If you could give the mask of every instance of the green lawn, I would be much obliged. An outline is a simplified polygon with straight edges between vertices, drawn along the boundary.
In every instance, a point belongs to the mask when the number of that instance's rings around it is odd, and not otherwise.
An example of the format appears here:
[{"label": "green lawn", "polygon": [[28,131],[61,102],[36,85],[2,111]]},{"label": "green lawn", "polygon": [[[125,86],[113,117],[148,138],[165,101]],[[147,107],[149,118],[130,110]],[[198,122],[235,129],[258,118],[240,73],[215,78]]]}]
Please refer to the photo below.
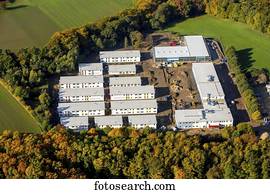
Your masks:
[{"label": "green lawn", "polygon": [[21,132],[40,132],[40,128],[38,124],[35,119],[30,116],[29,114],[5,88],[0,84],[0,132],[6,129],[11,130],[17,130]]},{"label": "green lawn", "polygon": [[0,48],[19,49],[17,48],[36,46],[41,46],[47,43],[49,39],[54,32],[68,28],[80,26],[106,16],[115,15],[117,12],[133,5],[133,0],[17,0],[15,4],[10,5],[10,9],[4,11],[0,11]]},{"label": "green lawn", "polygon": [[196,34],[201,34],[207,37],[215,38],[219,40],[226,46],[231,45],[235,46],[237,50],[242,63],[247,67],[251,66],[261,68],[268,68],[270,71],[270,37],[263,34],[257,31],[253,30],[246,25],[241,23],[234,22],[205,15],[200,17],[193,18],[177,24],[166,29],[168,31],[178,32],[183,35]]}]

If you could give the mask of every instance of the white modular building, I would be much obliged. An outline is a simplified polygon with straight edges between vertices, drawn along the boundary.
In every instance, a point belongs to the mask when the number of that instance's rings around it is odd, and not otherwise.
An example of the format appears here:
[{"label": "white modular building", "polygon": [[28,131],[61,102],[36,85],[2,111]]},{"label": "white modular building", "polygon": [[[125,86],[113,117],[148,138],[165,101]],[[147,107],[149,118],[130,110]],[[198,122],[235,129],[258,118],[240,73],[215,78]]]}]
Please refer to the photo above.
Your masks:
[{"label": "white modular building", "polygon": [[100,60],[101,62],[110,63],[137,63],[141,61],[141,55],[139,50],[127,50],[125,51],[101,51],[99,55],[100,55]]},{"label": "white modular building", "polygon": [[233,126],[233,117],[230,110],[227,105],[225,99],[225,95],[215,69],[213,63],[194,63],[192,67],[193,73],[195,80],[200,96],[202,100],[203,109],[193,109],[175,110],[175,118],[176,126],[181,129],[196,128],[219,128],[227,126]]},{"label": "white modular building", "polygon": [[102,87],[99,87],[95,88],[60,88],[59,93],[59,101],[62,102],[78,102],[97,101],[104,101],[104,88]]},{"label": "white modular building", "polygon": [[129,125],[137,129],[148,127],[157,129],[155,128],[157,128],[157,122],[156,115],[134,115],[132,116],[128,116]]},{"label": "white modular building", "polygon": [[109,86],[112,87],[128,87],[141,86],[141,84],[142,82],[140,77],[138,76],[133,76],[131,77],[110,77],[109,80]]},{"label": "white modular building", "polygon": [[135,75],[136,73],[136,65],[134,64],[126,64],[124,65],[109,65],[109,70],[108,68],[109,75]]},{"label": "white modular building", "polygon": [[102,116],[100,117],[96,117],[94,118],[96,127],[103,128],[109,127],[112,128],[119,128],[123,127],[123,117],[121,116]]},{"label": "white modular building", "polygon": [[88,88],[103,87],[104,80],[103,76],[61,76],[59,82],[60,88]]},{"label": "white modular building", "polygon": [[112,101],[126,100],[136,100],[140,99],[141,100],[150,99],[154,99],[155,97],[155,90],[154,86],[148,85],[144,85],[146,86],[135,86],[128,89],[125,87],[111,87],[110,89],[110,93],[111,99]]},{"label": "white modular building", "polygon": [[65,127],[69,129],[71,129],[75,131],[88,130],[89,124],[89,122],[88,117],[61,117],[60,119],[60,123]]},{"label": "white modular building", "polygon": [[155,100],[140,100],[136,101],[134,100],[132,101],[111,101],[111,111],[112,115],[127,115],[146,114],[156,114],[158,110],[157,103],[157,101]]},{"label": "white modular building", "polygon": [[79,75],[87,76],[102,75],[103,75],[103,63],[80,63],[79,66]]},{"label": "white modular building", "polygon": [[184,40],[183,45],[169,46],[158,46],[154,47],[152,53],[154,60],[155,63],[166,64],[164,63],[183,62],[203,62],[211,60],[204,38],[201,36],[184,36]]},{"label": "white modular building", "polygon": [[233,126],[233,118],[229,108],[223,107],[225,108],[211,110],[203,109],[176,110],[175,112],[175,116],[176,126],[181,129],[198,128],[217,128],[229,126]]},{"label": "white modular building", "polygon": [[59,103],[58,106],[58,113],[60,117],[74,117],[93,116],[101,116],[105,115],[105,103],[103,102],[78,102],[76,103]]},{"label": "white modular building", "polygon": [[193,63],[192,66],[193,75],[199,92],[201,98],[203,102],[207,102],[209,103],[214,102],[225,103],[225,95],[221,84],[219,81],[219,79],[215,69],[213,63]]}]

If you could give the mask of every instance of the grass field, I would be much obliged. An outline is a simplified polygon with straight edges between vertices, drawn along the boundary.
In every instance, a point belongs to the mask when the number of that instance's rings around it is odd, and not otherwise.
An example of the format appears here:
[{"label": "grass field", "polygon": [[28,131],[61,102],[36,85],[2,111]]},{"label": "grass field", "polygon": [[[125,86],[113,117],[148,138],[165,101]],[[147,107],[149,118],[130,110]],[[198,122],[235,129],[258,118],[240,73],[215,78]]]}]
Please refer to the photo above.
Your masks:
[{"label": "grass field", "polygon": [[0,132],[1,132],[6,129],[11,130],[17,130],[21,132],[40,132],[40,128],[37,122],[29,114],[5,88],[0,84]]},{"label": "grass field", "polygon": [[259,68],[268,68],[270,71],[270,37],[263,34],[248,27],[247,25],[217,18],[209,16],[203,16],[199,17],[193,18],[177,24],[166,29],[168,31],[178,32],[183,35],[194,34],[203,34],[204,36],[219,39],[226,46],[231,45],[236,47],[239,56],[241,61],[247,68],[251,66]]},{"label": "grass field", "polygon": [[56,0],[17,0],[15,4],[10,5],[9,9],[4,11],[0,11],[0,48],[19,49],[17,48],[36,46],[41,46],[47,43],[49,39],[54,32],[68,28],[80,26],[106,16],[115,15],[117,12],[133,5],[133,0]]}]

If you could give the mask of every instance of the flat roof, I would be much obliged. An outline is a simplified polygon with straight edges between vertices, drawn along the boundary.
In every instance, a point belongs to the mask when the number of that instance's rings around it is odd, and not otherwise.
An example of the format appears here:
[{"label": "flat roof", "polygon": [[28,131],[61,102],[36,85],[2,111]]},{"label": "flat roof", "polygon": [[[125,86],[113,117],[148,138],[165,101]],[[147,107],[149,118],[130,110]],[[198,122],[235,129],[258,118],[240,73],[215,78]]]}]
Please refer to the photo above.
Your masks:
[{"label": "flat roof", "polygon": [[155,58],[173,58],[188,57],[190,56],[188,48],[185,46],[156,46],[158,47],[154,47],[154,54]]},{"label": "flat roof", "polygon": [[106,125],[104,126],[111,125],[123,125],[123,117],[121,116],[99,116],[101,117],[96,117],[94,118],[96,126],[97,125]]},{"label": "flat roof", "polygon": [[223,97],[224,99],[225,95],[224,92],[215,69],[213,63],[193,63],[192,65],[192,69],[194,77],[196,83],[201,97],[208,97],[208,95],[211,95],[213,97]]},{"label": "flat roof", "polygon": [[156,115],[135,115],[131,116],[128,116],[129,123],[132,124],[146,124],[148,125],[153,124],[157,124],[157,122]]},{"label": "flat roof", "polygon": [[179,110],[175,110],[175,115],[176,123],[181,122],[209,122],[228,121],[233,121],[233,118],[229,108],[223,108],[225,109],[213,110],[195,109],[189,109]]},{"label": "flat roof", "polygon": [[60,88],[59,93],[59,97],[66,96],[104,96],[104,88],[99,87],[97,88]]},{"label": "flat roof", "polygon": [[197,86],[201,97],[205,97],[204,98],[209,96],[210,94],[210,97],[221,97],[219,98],[223,97],[224,99],[225,95],[223,89],[220,83],[218,82],[208,82],[210,83],[204,82],[200,82],[202,83],[198,83]]},{"label": "flat roof", "polygon": [[79,66],[79,71],[83,70],[98,71],[103,71],[103,63],[80,63]]},{"label": "flat roof", "polygon": [[150,99],[152,100],[139,100],[123,101],[111,101],[111,109],[128,109],[145,108],[157,108],[157,101],[154,99]]},{"label": "flat roof", "polygon": [[141,82],[141,77],[137,76],[132,76],[134,77],[110,77],[109,80],[109,84],[112,85],[127,84],[139,84],[140,86]]},{"label": "flat roof", "polygon": [[129,71],[136,72],[136,65],[134,64],[127,64],[123,65],[109,65],[109,72],[125,72]]},{"label": "flat roof", "polygon": [[199,35],[197,36],[184,36],[185,41],[189,51],[191,57],[196,57],[194,56],[200,57],[209,56],[209,54],[203,36]]},{"label": "flat roof", "polygon": [[87,125],[88,127],[89,123],[88,117],[61,117],[60,119],[60,123],[65,126],[67,127],[72,126],[78,126]]},{"label": "flat roof", "polygon": [[78,83],[104,83],[104,80],[102,75],[98,76],[61,76],[60,79],[59,83],[61,84]]},{"label": "flat roof", "polygon": [[219,82],[219,79],[215,69],[214,64],[210,62],[211,63],[192,63],[192,69],[194,77],[196,81],[196,82],[200,83],[201,82],[209,82],[208,79],[210,75],[213,79],[212,82]]},{"label": "flat roof", "polygon": [[100,58],[111,58],[126,57],[139,57],[141,56],[140,51],[141,50],[127,50],[125,51],[100,51]]},{"label": "flat roof", "polygon": [[58,111],[76,111],[80,111],[97,110],[105,110],[105,103],[103,102],[77,102],[75,103],[58,103]]},{"label": "flat roof", "polygon": [[128,89],[125,87],[110,87],[110,95],[116,95],[133,94],[142,94],[151,93],[155,93],[155,89],[154,86],[150,85],[146,85],[144,86],[137,86],[131,87]]}]

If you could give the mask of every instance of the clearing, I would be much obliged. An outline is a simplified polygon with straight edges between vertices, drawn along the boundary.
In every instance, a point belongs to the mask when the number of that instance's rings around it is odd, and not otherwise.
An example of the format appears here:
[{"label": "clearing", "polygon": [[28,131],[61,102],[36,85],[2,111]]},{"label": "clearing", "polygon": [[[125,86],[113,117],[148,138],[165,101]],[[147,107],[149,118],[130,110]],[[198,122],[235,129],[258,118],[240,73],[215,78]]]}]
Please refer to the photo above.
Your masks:
[{"label": "clearing", "polygon": [[119,11],[132,6],[133,4],[133,0],[70,0],[17,0],[16,3],[10,5],[8,9],[4,11],[0,11],[0,48],[16,49],[24,47],[39,46],[46,44],[53,33],[67,28],[78,27],[85,24],[96,21],[98,19],[103,17],[117,14]]},{"label": "clearing", "polygon": [[0,132],[1,132],[6,129],[14,131],[17,130],[21,132],[33,132],[33,133],[41,131],[39,126],[37,122],[22,106],[0,83]]},{"label": "clearing", "polygon": [[222,42],[225,47],[231,45],[235,47],[240,58],[242,64],[247,68],[252,66],[258,68],[266,68],[270,71],[270,56],[269,52],[270,48],[270,37],[259,32],[251,29],[248,25],[218,18],[210,16],[205,15],[199,17],[188,19],[180,23],[174,25],[166,29],[166,31],[177,32],[183,35],[201,34],[207,37],[214,38]]}]

